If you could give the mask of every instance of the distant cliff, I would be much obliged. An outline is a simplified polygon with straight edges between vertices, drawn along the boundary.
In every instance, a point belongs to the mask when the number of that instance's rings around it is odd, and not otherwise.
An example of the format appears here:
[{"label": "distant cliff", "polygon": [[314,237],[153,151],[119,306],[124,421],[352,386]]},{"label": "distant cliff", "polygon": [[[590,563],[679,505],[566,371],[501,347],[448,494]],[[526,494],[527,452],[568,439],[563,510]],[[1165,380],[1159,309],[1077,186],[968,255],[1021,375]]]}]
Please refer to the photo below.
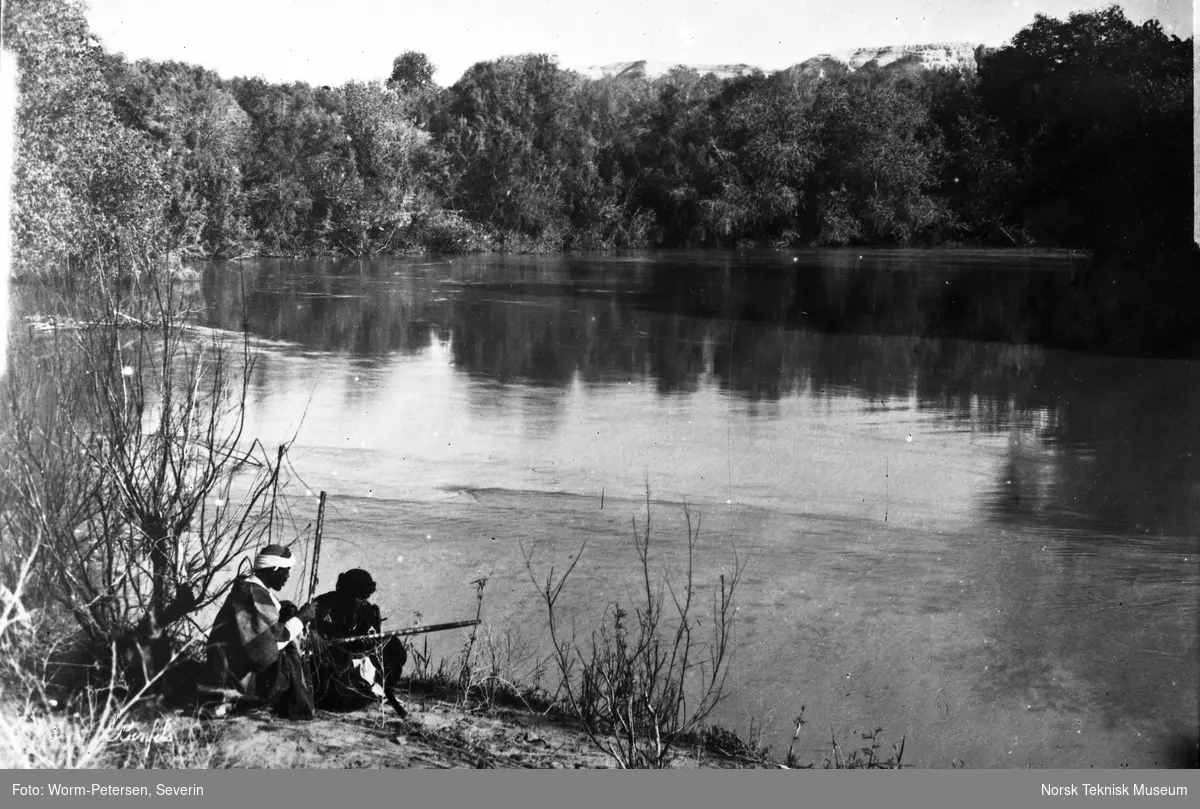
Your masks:
[{"label": "distant cliff", "polygon": [[593,79],[616,77],[623,78],[643,78],[652,79],[661,77],[677,67],[694,70],[702,75],[713,74],[718,78],[723,79],[749,74],[756,70],[754,66],[743,64],[719,65],[689,65],[658,61],[637,60],[613,63],[605,65],[571,68],[576,72]]},{"label": "distant cliff", "polygon": [[818,60],[832,60],[845,65],[852,71],[870,65],[884,67],[901,60],[907,60],[928,69],[961,67],[975,69],[983,46],[961,43],[941,43],[922,45],[906,45],[863,48],[820,55],[800,63],[797,68]]},{"label": "distant cliff", "polygon": [[[984,46],[961,42],[915,45],[899,45],[854,49],[816,55],[781,71],[796,77],[824,77],[852,72],[865,67],[900,69],[920,69],[957,68],[975,70],[988,49]],[[701,74],[712,74],[722,79],[749,74],[759,68],[747,64],[691,65],[657,61],[638,60],[577,68],[573,70],[594,79],[609,77],[630,78],[658,78],[676,67],[692,69]]]}]

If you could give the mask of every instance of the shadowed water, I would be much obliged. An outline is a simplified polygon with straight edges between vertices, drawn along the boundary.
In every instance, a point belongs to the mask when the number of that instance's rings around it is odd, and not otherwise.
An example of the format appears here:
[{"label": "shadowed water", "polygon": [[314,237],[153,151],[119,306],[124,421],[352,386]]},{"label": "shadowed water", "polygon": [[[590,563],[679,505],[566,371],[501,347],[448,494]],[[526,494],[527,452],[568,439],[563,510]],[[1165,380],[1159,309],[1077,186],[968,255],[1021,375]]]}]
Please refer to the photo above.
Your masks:
[{"label": "shadowed water", "polygon": [[698,579],[706,584],[728,570],[731,547],[748,561],[739,596],[738,651],[720,721],[743,730],[752,717],[782,753],[802,703],[811,724],[799,747],[818,761],[832,722],[842,736],[883,725],[887,739],[908,735],[905,759],[921,766],[1155,767],[1185,764],[1196,735],[1200,590],[1200,375],[1194,362],[1066,351],[1086,337],[1087,323],[1056,318],[1079,292],[1079,267],[1064,262],[962,253],[762,252],[554,258],[405,259],[370,262],[261,262],[212,265],[202,285],[210,326],[236,330],[244,324],[265,343],[255,369],[248,434],[272,441],[295,435],[291,458],[304,486],[330,494],[322,574],[363,563],[385,580],[379,599],[395,622],[449,620],[474,614],[473,579],[490,573],[485,602],[489,626],[536,642],[544,622],[518,546],[534,547],[537,572],[561,566],[589,540],[564,610],[584,623],[633,588],[631,526],[648,480],[661,562],[681,563],[683,501],[702,522]]}]

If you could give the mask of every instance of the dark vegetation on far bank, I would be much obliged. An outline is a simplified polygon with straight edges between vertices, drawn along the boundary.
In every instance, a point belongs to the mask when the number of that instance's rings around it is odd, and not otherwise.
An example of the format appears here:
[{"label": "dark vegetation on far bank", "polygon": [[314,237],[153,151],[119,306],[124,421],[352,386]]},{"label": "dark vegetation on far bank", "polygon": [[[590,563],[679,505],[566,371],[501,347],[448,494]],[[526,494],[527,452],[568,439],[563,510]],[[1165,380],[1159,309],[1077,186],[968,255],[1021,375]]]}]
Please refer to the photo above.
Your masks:
[{"label": "dark vegetation on far bank", "polygon": [[410,251],[549,251],[616,247],[977,243],[1074,247],[1149,264],[1188,252],[1192,244],[1192,42],[1166,35],[1156,21],[1134,25],[1117,6],[1057,20],[1039,15],[1005,47],[981,54],[978,71],[924,69],[909,59],[850,72],[830,61],[821,72],[790,70],[722,80],[680,67],[663,77],[586,79],[539,54],[476,63],[449,89],[433,84],[433,66],[416,51],[397,56],[387,82],[353,81],[334,88],[220,77],[208,69],[176,62],[130,61],[107,51],[91,36],[76,0],[7,0],[3,40],[19,57],[21,80],[14,222],[19,256],[26,272],[74,272],[98,248],[137,255],[150,238],[184,257],[374,255]]}]

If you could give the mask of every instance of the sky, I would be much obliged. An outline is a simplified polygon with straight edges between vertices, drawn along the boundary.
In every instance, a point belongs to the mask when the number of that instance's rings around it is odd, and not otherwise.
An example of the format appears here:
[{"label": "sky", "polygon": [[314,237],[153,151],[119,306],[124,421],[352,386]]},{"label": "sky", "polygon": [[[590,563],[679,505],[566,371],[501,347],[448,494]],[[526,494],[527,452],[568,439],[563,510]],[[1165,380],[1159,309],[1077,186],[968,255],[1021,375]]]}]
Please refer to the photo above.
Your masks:
[{"label": "sky", "polygon": [[[90,0],[89,23],[108,49],[134,59],[177,60],[205,66],[225,77],[258,75],[272,82],[296,81],[335,86],[351,79],[386,79],[393,59],[406,50],[423,51],[437,68],[435,81],[450,86],[472,63],[520,53],[553,53],[562,67],[575,68],[639,59],[691,64],[748,63],[768,71],[783,68],[818,54],[860,47],[952,41],[999,46],[1040,13],[1062,18],[1072,11],[1110,5],[1086,0],[665,0],[497,0],[207,0],[203,3],[156,0]],[[1127,0],[1121,4],[1133,21],[1158,18],[1167,31],[1185,38],[1193,33],[1191,0]]]}]

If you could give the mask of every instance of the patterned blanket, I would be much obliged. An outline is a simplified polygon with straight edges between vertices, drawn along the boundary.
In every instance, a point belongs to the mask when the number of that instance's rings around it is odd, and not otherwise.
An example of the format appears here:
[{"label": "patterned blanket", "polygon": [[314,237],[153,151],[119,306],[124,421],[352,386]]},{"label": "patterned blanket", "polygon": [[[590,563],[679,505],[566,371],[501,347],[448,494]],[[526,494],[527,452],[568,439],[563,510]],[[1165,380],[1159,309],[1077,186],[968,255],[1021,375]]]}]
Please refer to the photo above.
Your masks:
[{"label": "patterned blanket", "polygon": [[218,613],[208,640],[207,653],[212,684],[223,688],[233,688],[246,695],[255,692],[255,675],[264,671],[277,662],[280,656],[279,643],[289,639],[289,631],[280,621],[278,602],[264,585],[252,578],[239,578],[233,585],[227,599]]}]

